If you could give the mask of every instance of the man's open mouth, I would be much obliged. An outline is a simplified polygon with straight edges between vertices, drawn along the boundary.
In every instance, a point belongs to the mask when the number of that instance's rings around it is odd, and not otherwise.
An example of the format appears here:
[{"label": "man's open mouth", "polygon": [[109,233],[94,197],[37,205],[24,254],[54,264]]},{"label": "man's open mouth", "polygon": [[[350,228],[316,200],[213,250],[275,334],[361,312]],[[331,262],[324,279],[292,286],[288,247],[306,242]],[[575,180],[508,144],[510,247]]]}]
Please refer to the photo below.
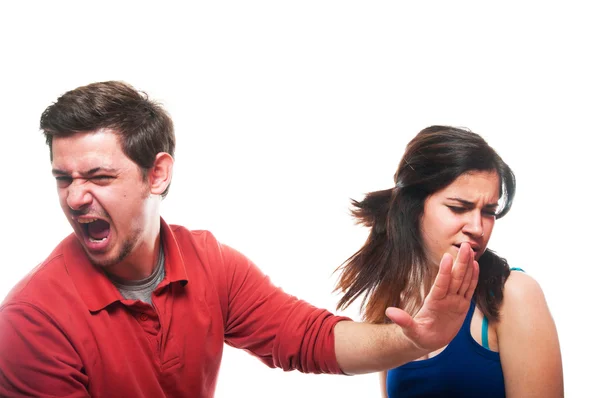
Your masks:
[{"label": "man's open mouth", "polygon": [[110,231],[110,224],[102,219],[92,218],[86,219],[77,219],[80,225],[84,234],[89,241],[93,243],[99,243],[104,241],[108,238]]}]

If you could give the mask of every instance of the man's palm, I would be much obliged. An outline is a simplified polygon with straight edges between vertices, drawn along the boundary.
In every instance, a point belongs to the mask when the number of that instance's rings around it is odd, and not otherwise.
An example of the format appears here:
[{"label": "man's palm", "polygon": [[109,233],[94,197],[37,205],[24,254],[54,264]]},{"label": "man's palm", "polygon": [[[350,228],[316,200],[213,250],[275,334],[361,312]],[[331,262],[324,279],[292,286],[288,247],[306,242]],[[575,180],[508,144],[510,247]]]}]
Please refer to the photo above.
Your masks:
[{"label": "man's palm", "polygon": [[437,277],[431,290],[425,299],[423,306],[413,319],[405,311],[391,307],[386,310],[386,315],[403,329],[404,334],[418,347],[431,351],[441,348],[448,344],[458,332],[468,311],[472,297],[478,281],[479,269],[478,263],[474,259],[473,251],[467,243],[463,243],[453,265],[452,258],[449,254],[445,254],[441,261]]}]

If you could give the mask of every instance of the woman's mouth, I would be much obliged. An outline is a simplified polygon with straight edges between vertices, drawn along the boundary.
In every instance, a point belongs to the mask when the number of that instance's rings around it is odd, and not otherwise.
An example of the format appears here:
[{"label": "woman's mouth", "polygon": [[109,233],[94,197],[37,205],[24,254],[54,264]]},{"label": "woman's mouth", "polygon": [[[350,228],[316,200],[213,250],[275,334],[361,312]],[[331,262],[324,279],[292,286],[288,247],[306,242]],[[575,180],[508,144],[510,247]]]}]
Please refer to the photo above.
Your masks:
[{"label": "woman's mouth", "polygon": [[[479,252],[479,246],[475,244],[467,242],[462,242],[464,243],[468,243],[470,246],[473,252],[476,254]],[[454,244],[452,245],[458,249],[460,249],[461,243],[459,244]]]}]

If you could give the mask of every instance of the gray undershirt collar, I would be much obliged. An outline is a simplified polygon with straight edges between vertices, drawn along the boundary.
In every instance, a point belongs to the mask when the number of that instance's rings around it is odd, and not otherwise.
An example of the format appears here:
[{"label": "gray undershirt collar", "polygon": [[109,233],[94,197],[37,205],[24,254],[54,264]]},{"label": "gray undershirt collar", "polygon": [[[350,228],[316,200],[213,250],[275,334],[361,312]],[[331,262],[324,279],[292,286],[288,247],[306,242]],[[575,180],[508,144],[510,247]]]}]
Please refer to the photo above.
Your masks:
[{"label": "gray undershirt collar", "polygon": [[152,293],[165,276],[165,269],[164,265],[165,261],[162,245],[160,245],[157,263],[151,275],[144,279],[133,281],[127,280],[109,275],[109,278],[125,299],[134,300],[139,300],[152,305],[151,297]]}]

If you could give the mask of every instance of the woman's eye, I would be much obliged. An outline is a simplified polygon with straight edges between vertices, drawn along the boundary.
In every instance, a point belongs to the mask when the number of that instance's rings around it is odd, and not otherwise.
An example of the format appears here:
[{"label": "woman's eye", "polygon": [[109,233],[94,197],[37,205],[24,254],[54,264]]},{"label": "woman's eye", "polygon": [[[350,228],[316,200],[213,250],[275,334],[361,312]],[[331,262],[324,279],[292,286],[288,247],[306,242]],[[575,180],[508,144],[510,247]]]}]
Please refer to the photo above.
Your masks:
[{"label": "woman's eye", "polygon": [[488,211],[483,211],[483,214],[487,216],[494,217],[498,216],[497,215],[495,211],[487,210]]}]

